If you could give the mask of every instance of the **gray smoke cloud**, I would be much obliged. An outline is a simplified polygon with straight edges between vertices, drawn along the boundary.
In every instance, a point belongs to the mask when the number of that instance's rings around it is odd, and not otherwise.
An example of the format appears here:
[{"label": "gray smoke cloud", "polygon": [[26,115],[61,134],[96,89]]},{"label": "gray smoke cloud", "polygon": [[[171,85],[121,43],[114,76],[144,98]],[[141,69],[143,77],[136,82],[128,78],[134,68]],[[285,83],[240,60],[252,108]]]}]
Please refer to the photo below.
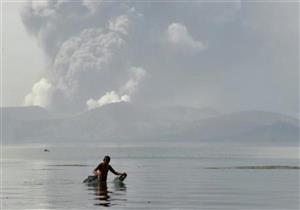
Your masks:
[{"label": "gray smoke cloud", "polygon": [[[25,105],[37,105],[49,108],[58,108],[58,109],[71,107],[76,110],[80,110],[93,107],[93,108],[107,104],[123,101],[129,102],[132,94],[137,90],[139,82],[141,81],[140,74],[146,75],[146,71],[142,67],[137,68],[132,65],[136,62],[128,57],[130,44],[128,38],[132,21],[140,16],[134,9],[128,7],[121,9],[122,13],[107,17],[107,14],[103,14],[103,7],[109,7],[111,3],[106,3],[87,1],[76,2],[66,1],[42,1],[44,2],[31,1],[24,9],[22,14],[23,20],[29,32],[36,36],[44,50],[50,61],[50,65],[47,79],[43,78],[33,86],[32,91],[25,98]],[[111,89],[121,89],[117,92]],[[119,97],[117,93],[125,95]],[[99,101],[93,98],[100,97]],[[126,85],[120,85],[126,81]]]},{"label": "gray smoke cloud", "polygon": [[[141,104],[170,105],[211,106],[223,109],[249,109],[296,110],[298,98],[293,90],[297,87],[297,50],[294,43],[297,39],[297,26],[297,12],[292,5],[268,3],[262,7],[260,3],[240,2],[242,1],[213,2],[196,1],[180,2],[102,1],[79,0],[77,1],[61,0],[30,1],[22,10],[22,20],[28,32],[36,38],[44,51],[49,63],[44,76],[33,87],[31,92],[25,98],[25,105],[38,105],[53,109],[81,111],[123,101]],[[282,69],[287,67],[289,73],[283,73]],[[277,31],[279,23],[281,30]]]},{"label": "gray smoke cloud", "polygon": [[[132,100],[132,95],[136,93],[140,83],[147,73],[146,69],[149,61],[145,60],[139,51],[143,48],[145,57],[154,50],[161,50],[169,47],[178,51],[196,53],[206,49],[206,44],[194,37],[183,23],[172,22],[177,19],[164,18],[159,22],[155,22],[153,14],[148,13],[158,6],[150,3],[103,1],[78,1],[74,2],[61,0],[50,1],[30,1],[22,13],[22,19],[28,31],[37,38],[49,59],[50,66],[45,78],[35,84],[33,90],[25,98],[25,105],[39,105],[44,107],[61,109],[71,107],[78,110],[95,108],[106,104],[124,101],[128,102]],[[176,14],[178,8],[173,4],[171,13]],[[190,4],[186,9],[195,10]],[[193,3],[200,8],[201,4]],[[159,63],[161,58],[156,57]]]}]

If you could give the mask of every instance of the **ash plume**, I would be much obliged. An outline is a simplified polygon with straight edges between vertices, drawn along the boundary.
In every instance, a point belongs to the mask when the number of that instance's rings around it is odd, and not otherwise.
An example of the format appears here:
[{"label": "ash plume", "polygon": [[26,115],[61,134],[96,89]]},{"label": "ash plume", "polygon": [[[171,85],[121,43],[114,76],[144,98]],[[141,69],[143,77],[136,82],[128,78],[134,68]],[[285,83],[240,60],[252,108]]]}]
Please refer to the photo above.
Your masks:
[{"label": "ash plume", "polygon": [[[80,111],[123,101],[130,102],[143,98],[142,94],[148,93],[143,88],[142,82],[147,74],[153,81],[146,84],[154,84],[158,83],[157,88],[162,85],[175,86],[171,88],[153,90],[154,101],[158,101],[161,93],[172,97],[168,90],[182,89],[184,83],[169,83],[170,75],[180,78],[190,73],[180,73],[179,69],[187,62],[194,63],[198,61],[196,57],[190,62],[192,56],[198,55],[207,49],[207,40],[199,36],[199,32],[190,30],[192,23],[201,26],[201,18],[204,14],[200,12],[206,6],[199,2],[192,2],[188,4],[176,3],[169,4],[165,3],[159,3],[128,1],[124,2],[114,1],[93,1],[85,0],[77,1],[55,0],[35,1],[31,0],[25,5],[21,14],[24,25],[28,32],[36,38],[48,59],[48,65],[44,77],[34,85],[31,92],[25,97],[25,105],[37,105],[52,109],[56,109]],[[222,16],[233,16],[239,5],[239,0],[227,6],[226,11],[218,11],[220,21],[229,21]],[[165,58],[174,55],[170,63],[165,62]],[[174,48],[179,51],[176,55],[172,54]],[[159,72],[162,72],[163,77],[159,78]],[[195,14],[194,18],[188,14]],[[190,52],[186,56],[185,52]]]}]

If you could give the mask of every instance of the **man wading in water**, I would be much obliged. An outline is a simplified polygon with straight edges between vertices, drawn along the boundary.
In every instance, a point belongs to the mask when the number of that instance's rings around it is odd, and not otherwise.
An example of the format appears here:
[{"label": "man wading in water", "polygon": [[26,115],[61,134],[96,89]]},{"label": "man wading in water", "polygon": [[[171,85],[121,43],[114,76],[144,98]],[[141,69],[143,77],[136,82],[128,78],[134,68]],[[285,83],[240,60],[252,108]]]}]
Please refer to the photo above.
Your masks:
[{"label": "man wading in water", "polygon": [[110,158],[109,156],[105,156],[102,162],[94,169],[93,173],[97,176],[99,181],[106,184],[108,171],[110,171],[114,174],[116,175],[120,175],[119,180],[123,181],[126,178],[127,174],[125,172],[123,173],[116,172],[109,164],[110,160]]}]

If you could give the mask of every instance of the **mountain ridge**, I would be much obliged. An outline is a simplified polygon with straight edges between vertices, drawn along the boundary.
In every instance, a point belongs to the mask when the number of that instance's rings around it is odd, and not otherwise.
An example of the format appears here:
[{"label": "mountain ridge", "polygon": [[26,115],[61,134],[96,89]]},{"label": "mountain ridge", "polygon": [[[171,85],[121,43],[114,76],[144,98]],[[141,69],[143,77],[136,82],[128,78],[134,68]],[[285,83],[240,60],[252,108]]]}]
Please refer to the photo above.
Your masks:
[{"label": "mountain ridge", "polygon": [[[223,114],[218,113],[195,108],[175,107],[169,108],[139,107],[125,103],[119,103],[87,111],[73,115],[61,118],[47,110],[38,107],[30,108],[6,108],[2,109],[4,142],[43,142],[52,141],[56,142],[63,141],[73,142],[80,141],[128,141],[132,140],[143,141],[162,141],[160,140],[179,141],[220,142],[224,141],[233,142],[250,142],[257,142],[282,143],[287,142],[297,144],[299,137],[299,120],[289,116],[277,113],[261,111],[245,111]],[[22,114],[18,119],[18,113]],[[280,128],[280,132],[276,131]]]}]

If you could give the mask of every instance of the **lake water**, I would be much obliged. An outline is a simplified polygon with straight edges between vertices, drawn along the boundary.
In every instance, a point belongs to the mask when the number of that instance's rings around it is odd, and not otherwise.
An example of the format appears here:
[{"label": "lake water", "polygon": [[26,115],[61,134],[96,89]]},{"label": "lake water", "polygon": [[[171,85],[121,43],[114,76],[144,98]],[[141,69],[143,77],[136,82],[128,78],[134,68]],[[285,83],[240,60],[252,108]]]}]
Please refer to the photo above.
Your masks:
[{"label": "lake water", "polygon": [[[104,146],[84,145],[71,146],[65,145],[56,146],[44,145],[2,146],[2,186],[1,209],[102,209],[108,207],[112,209],[212,209],[228,210],[241,209],[245,210],[252,209],[258,210],[269,209],[299,209],[299,170],[294,167],[299,167],[299,147],[261,147],[234,145],[169,144],[160,144],[159,148],[156,144],[142,145],[135,144],[127,145],[113,145],[105,144]],[[113,175],[109,174],[107,192],[103,192],[99,186],[88,186],[82,183],[106,153],[110,155],[113,168],[121,172],[125,171],[129,174],[123,185],[113,182]],[[48,148],[51,152],[44,152],[44,148]]]}]

